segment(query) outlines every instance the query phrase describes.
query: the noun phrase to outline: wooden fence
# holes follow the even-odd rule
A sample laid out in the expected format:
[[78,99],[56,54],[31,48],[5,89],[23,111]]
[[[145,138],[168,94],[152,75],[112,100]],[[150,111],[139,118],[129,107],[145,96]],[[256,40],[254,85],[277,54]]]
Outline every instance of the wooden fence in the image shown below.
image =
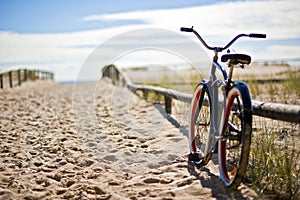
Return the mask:
[[23,83],[21,82],[25,82],[29,80],[44,79],[48,79],[53,80],[54,78],[54,73],[46,71],[38,70],[20,69],[17,69],[13,70],[8,70],[0,72],[0,89],[8,88],[12,88],[16,86],[19,86]]
[[[125,86],[133,92],[142,91],[145,97],[148,93],[153,92],[160,95],[164,95],[165,109],[167,113],[171,114],[172,110],[172,98],[186,103],[191,103],[192,98],[192,94],[184,93],[169,89],[158,87],[141,85],[137,84],[133,84],[131,81],[122,70],[118,68],[113,65],[109,65],[103,69],[103,75],[112,79],[114,84],[118,82]],[[253,109],[253,114],[259,116],[279,120],[296,123],[300,123],[300,105],[290,105],[284,104],[263,102],[257,101],[252,101]]]

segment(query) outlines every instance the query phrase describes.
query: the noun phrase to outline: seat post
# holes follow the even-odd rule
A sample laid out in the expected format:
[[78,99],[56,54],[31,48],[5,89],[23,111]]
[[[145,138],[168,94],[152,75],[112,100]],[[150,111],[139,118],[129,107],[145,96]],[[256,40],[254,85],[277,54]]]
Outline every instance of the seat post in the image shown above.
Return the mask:
[[233,73],[234,65],[229,62],[229,78],[228,78],[231,82]]
[[232,76],[233,72],[234,64],[232,64],[229,60],[228,68],[229,66],[229,70],[228,79],[225,87],[226,95],[228,93],[232,82]]

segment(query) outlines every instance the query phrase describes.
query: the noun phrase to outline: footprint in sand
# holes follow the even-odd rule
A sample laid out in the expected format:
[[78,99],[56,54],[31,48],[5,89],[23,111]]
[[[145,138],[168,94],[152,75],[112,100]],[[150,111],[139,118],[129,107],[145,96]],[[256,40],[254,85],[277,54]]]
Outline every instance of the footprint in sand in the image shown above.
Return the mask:
[[103,157],[103,159],[109,161],[113,162],[117,161],[117,158],[113,155],[110,155]]

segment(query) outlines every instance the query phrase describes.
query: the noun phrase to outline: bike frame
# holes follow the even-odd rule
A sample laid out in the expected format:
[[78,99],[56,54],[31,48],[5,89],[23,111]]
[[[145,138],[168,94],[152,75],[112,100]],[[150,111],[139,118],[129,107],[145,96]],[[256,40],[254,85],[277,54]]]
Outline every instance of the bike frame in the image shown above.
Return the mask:
[[[220,137],[223,127],[225,119],[226,103],[226,90],[225,92],[226,83],[228,80],[228,76],[226,71],[217,61],[213,61],[212,65],[211,66],[210,77],[208,81],[204,80],[202,81],[204,90],[200,92],[204,93],[206,89],[209,91],[209,95],[211,100],[211,107],[213,112],[211,113],[210,118],[210,130],[208,142],[204,152],[203,152],[205,157],[208,154],[213,151],[216,144],[221,137]],[[222,79],[218,79],[216,75],[217,70],[221,72],[222,76],[223,76]],[[220,88],[222,92],[221,95],[223,96],[220,96],[219,90]]]

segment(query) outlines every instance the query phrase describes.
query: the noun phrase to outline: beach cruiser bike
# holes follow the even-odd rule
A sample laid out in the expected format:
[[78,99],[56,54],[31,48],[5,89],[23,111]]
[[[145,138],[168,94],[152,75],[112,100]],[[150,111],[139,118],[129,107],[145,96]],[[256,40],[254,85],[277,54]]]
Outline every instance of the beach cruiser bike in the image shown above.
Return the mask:
[[[229,75],[226,71],[218,62],[218,53],[227,49],[238,39],[242,37],[261,38],[266,38],[266,34],[258,34],[254,33],[248,34],[240,34],[235,37],[224,47],[210,47],[193,28],[186,28],[182,27],[181,31],[194,33],[196,36],[207,49],[214,51],[214,55],[210,73],[210,78],[201,82],[196,88],[194,92],[191,104],[189,126],[189,133],[190,153],[188,156],[189,162],[191,162],[199,168],[203,167],[210,161],[213,153],[218,153],[218,157],[220,176],[224,184],[228,187],[233,188],[237,188],[241,182],[247,167],[250,148],[252,127],[252,109],[251,96],[248,88],[246,84],[242,82],[234,82],[232,79],[234,67],[238,66],[243,68],[246,65],[250,64],[251,60],[251,56],[244,54],[231,54],[229,49],[226,54],[221,56],[221,61],[228,63]],[[217,77],[217,73],[222,75]]]

